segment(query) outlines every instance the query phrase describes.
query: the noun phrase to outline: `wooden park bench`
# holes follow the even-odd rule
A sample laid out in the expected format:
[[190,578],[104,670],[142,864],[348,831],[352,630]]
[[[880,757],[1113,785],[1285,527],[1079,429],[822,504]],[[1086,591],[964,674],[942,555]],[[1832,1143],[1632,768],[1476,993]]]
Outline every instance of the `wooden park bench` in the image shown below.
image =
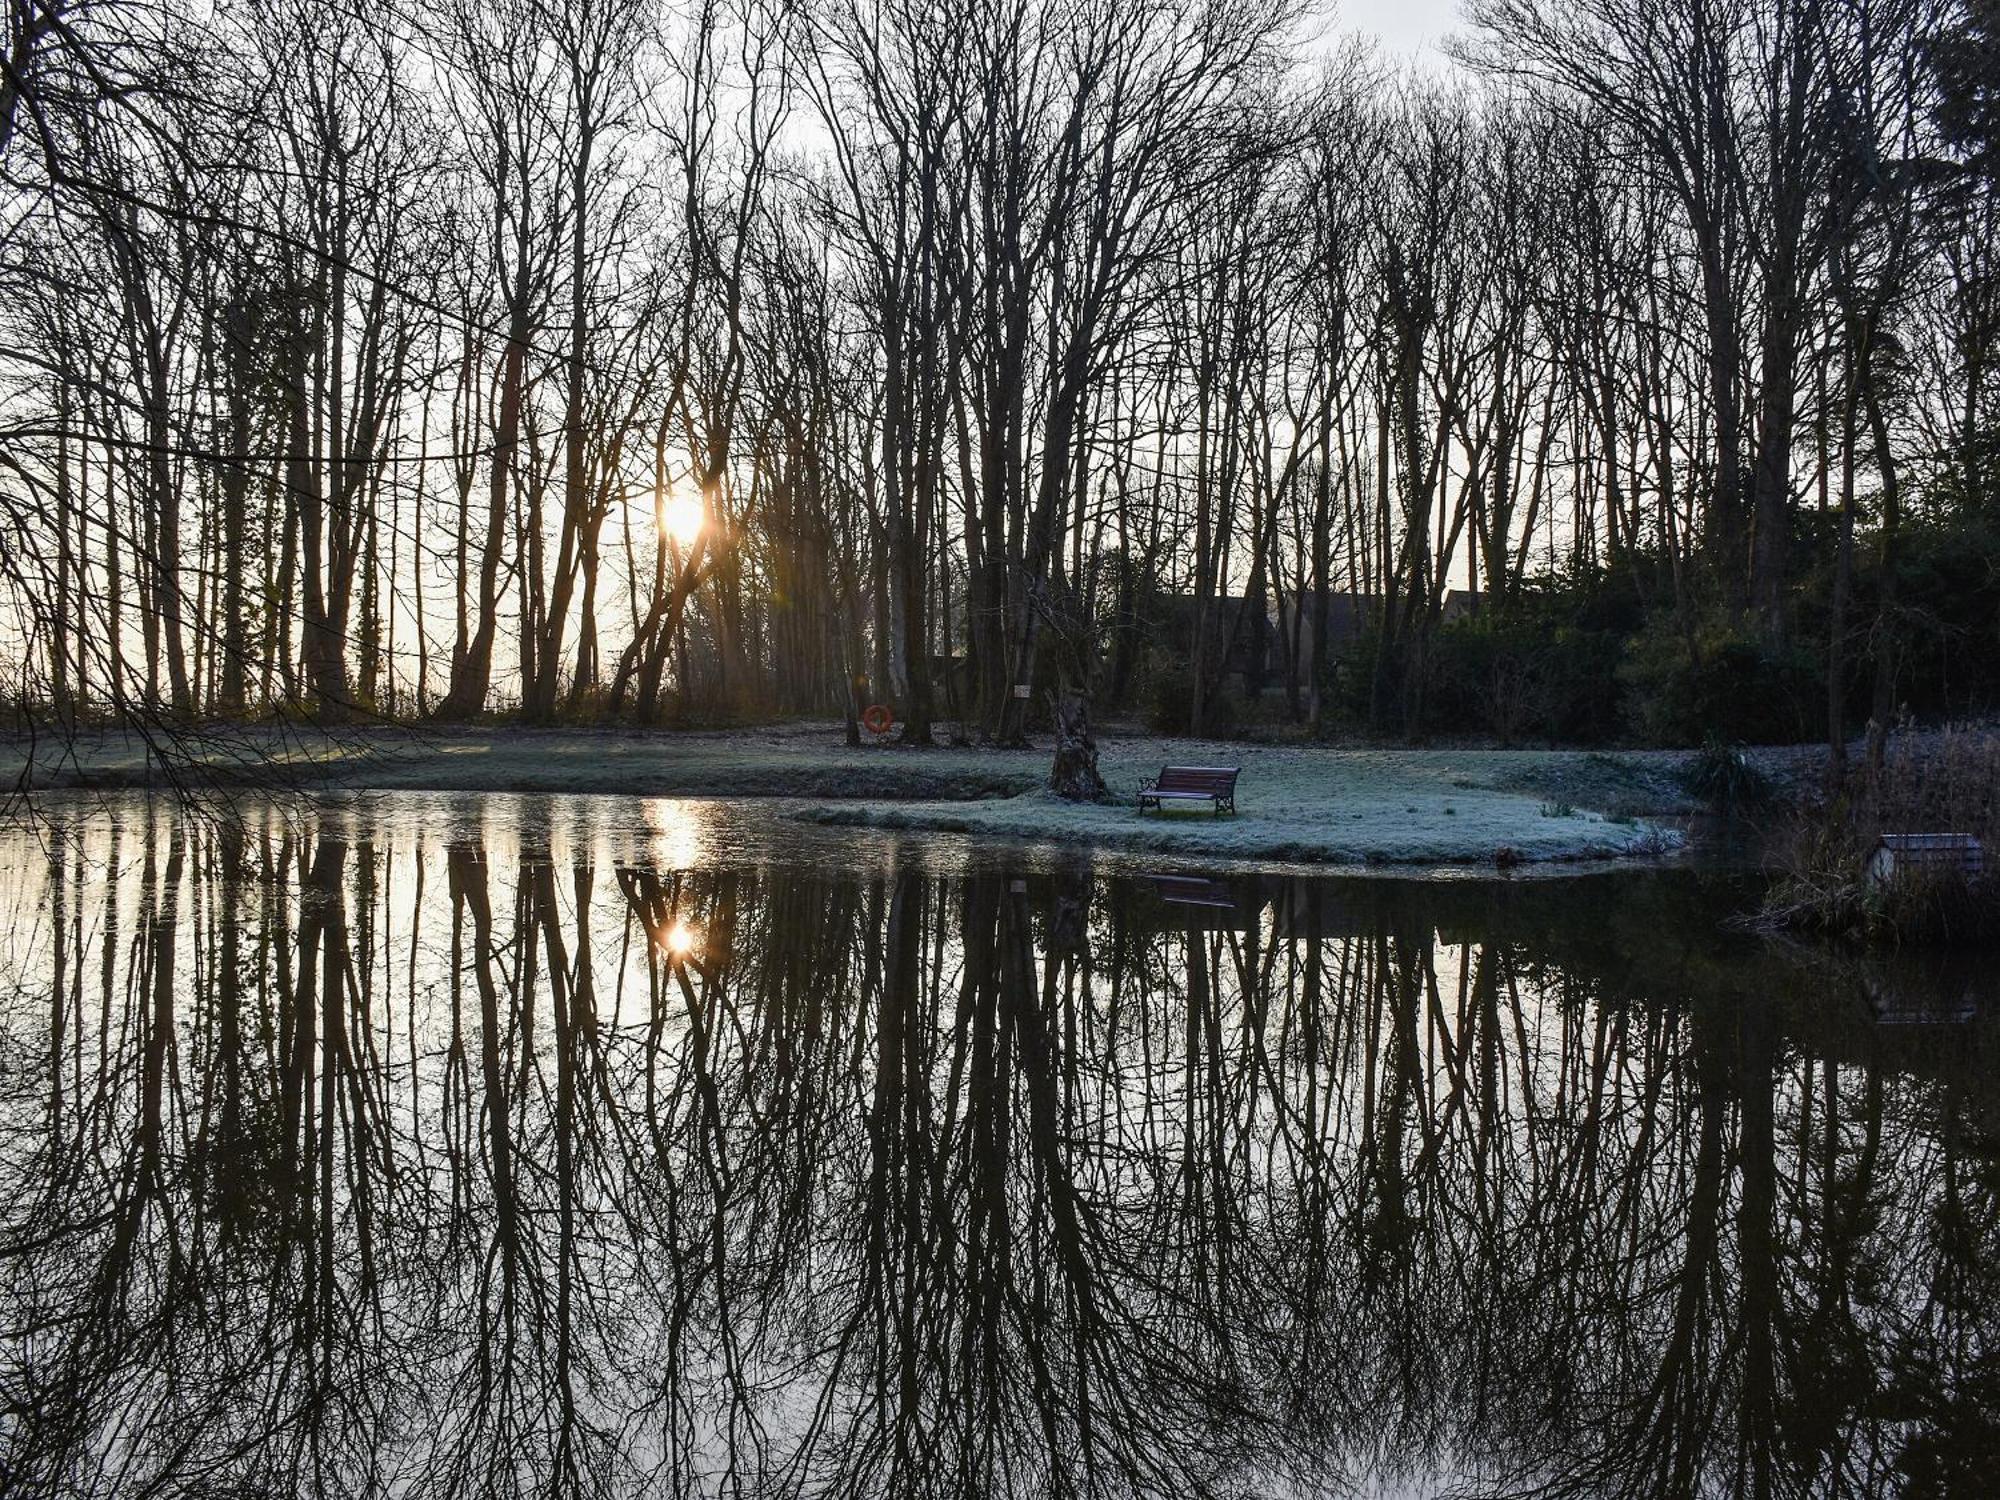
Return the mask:
[[1235,814],[1235,786],[1241,767],[1190,767],[1166,765],[1157,778],[1139,789],[1139,807],[1142,812],[1149,807],[1160,809],[1170,802],[1211,801],[1216,816],[1225,811]]

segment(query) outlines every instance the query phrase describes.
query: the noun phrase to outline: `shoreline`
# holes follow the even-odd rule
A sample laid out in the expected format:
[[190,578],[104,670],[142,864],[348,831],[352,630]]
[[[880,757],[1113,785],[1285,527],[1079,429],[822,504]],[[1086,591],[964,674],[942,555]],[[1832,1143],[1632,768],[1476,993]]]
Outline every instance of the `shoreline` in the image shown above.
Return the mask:
[[[84,735],[66,745],[37,744],[31,776],[25,740],[0,747],[0,775],[27,793],[213,787],[282,793],[395,791],[785,800],[784,815],[822,826],[955,834],[1221,860],[1260,859],[1307,865],[1462,869],[1529,864],[1660,863],[1685,847],[1684,820],[1699,809],[1676,780],[1686,752],[1384,748],[1276,745],[1115,734],[1100,741],[1100,766],[1115,800],[1097,805],[1064,803],[1045,789],[1046,748],[845,746],[838,725],[795,725],[726,731],[551,729],[236,729],[196,748],[192,775],[169,775],[137,737],[115,732]],[[1167,763],[1241,765],[1237,816],[1136,810],[1137,787]]]

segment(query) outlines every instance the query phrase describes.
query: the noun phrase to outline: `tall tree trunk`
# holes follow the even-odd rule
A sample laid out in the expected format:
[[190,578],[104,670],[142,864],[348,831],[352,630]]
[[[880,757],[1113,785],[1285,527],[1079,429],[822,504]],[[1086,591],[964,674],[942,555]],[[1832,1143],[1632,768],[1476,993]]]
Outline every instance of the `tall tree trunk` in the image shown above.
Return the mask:
[[502,362],[500,401],[490,468],[486,532],[480,551],[474,627],[464,652],[455,662],[451,682],[435,713],[438,719],[463,721],[483,712],[490,687],[499,603],[499,572],[506,539],[511,473],[519,440],[524,392],[527,330],[524,300],[517,297],[510,308],[507,339]]
[[1883,404],[1870,359],[1865,359],[1860,373],[1861,391],[1882,484],[1882,514],[1877,564],[1879,573],[1878,610],[1873,636],[1874,678],[1866,746],[1868,772],[1878,779],[1884,769],[1887,739],[1895,713],[1895,685],[1900,627],[1898,597],[1899,538],[1901,514],[1899,471],[1893,454]]

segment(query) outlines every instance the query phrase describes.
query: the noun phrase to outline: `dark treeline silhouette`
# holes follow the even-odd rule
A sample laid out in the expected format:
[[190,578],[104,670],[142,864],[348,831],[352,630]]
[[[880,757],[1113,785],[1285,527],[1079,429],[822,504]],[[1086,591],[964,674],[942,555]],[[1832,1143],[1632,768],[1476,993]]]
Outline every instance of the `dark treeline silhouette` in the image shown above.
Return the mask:
[[[1509,1495],[1971,1493],[1998,1458],[1994,1026],[1958,1023],[1961,990],[1717,943],[1713,898],[1685,876],[1502,887],[932,872],[901,853],[854,873],[755,864],[676,873],[599,803],[512,828],[495,812],[198,822],[138,800],[9,841],[0,1136],[0,1465],[10,1493],[1084,1495],[1336,1492],[1375,1478]],[[1930,997],[1943,1027],[1875,1024]]]
[[1222,732],[1248,708],[1314,725],[1603,737],[1826,732],[1993,700],[1999,210],[1990,0],[1472,0],[1459,67],[1413,76],[1327,42],[1297,0],[849,1],[454,0],[414,7],[255,0],[191,10],[150,0],[11,0],[0,53],[0,492],[12,704],[34,718],[218,720],[249,714],[674,718],[843,711],[890,701],[913,742],[945,723],[1012,743],[1030,713],[1087,738],[1089,708],[1151,706],[1163,727]]

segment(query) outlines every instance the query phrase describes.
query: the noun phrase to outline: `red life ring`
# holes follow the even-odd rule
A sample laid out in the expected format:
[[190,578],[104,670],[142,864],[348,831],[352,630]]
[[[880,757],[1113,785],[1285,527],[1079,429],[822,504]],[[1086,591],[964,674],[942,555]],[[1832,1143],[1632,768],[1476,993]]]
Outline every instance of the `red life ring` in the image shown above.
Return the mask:
[[871,732],[878,735],[886,734],[893,726],[893,716],[889,707],[879,704],[874,704],[865,709],[861,717],[862,724]]

